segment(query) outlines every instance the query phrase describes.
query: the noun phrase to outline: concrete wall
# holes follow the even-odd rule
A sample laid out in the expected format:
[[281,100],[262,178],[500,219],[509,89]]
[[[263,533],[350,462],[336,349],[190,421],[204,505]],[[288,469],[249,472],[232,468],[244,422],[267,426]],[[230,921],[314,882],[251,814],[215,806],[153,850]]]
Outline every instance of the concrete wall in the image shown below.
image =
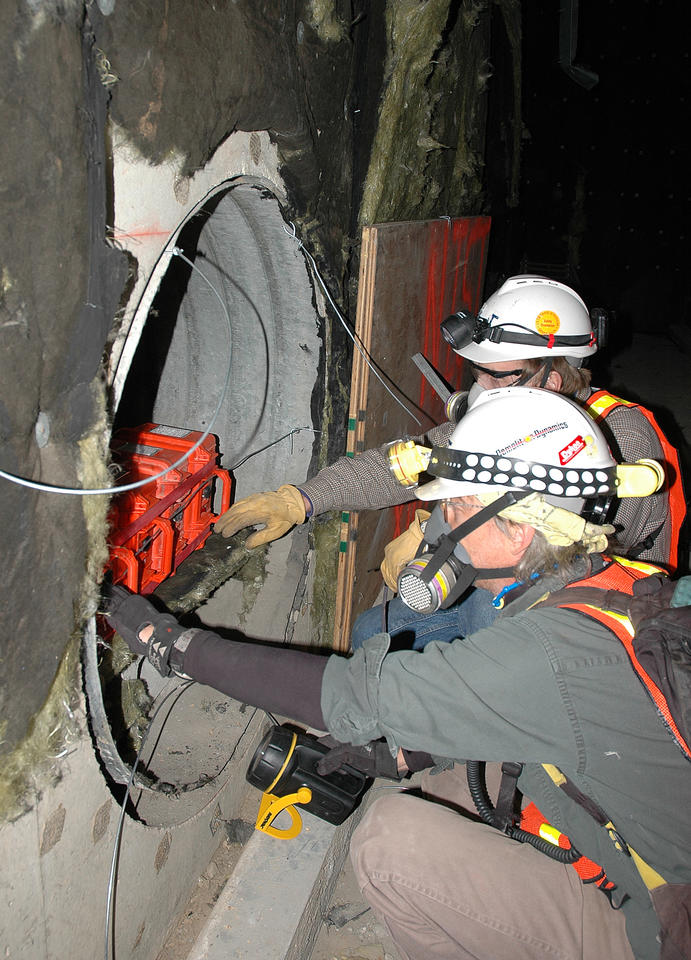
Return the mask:
[[[306,426],[273,457],[248,462],[240,487],[296,479],[343,451],[350,353],[347,339],[324,308],[303,256],[281,227],[292,221],[347,314],[357,275],[360,222],[480,212],[483,87],[475,67],[486,53],[487,23],[484,4],[349,2],[184,3],[57,0],[1,0],[0,11],[2,101],[0,258],[0,469],[17,477],[72,488],[109,486],[107,441],[151,306],[167,276],[166,252],[198,210],[208,210],[205,261],[250,288],[250,324],[236,325],[243,310],[229,286],[223,293],[233,319],[240,367],[265,362],[253,403],[265,406],[270,417],[239,407],[249,394],[238,368],[224,435],[230,460],[290,426]],[[93,741],[93,707],[83,692],[81,638],[98,601],[98,583],[107,553],[106,498],[51,494],[0,477],[0,522],[3,530],[0,719],[0,866],[2,948],[13,958],[68,956],[86,960],[103,951],[106,895],[124,788],[105,769]],[[169,719],[170,740],[152,760],[179,785],[207,772],[212,785],[167,797],[147,788],[134,792],[125,814],[114,886],[114,955],[155,958],[165,934],[217,842],[219,821],[233,818],[244,789],[244,769],[260,726],[232,705],[198,688]],[[217,622],[248,604],[247,629],[281,639],[300,583],[309,592],[314,566],[307,530],[275,547],[251,597],[235,585],[229,600],[208,610],[207,622]],[[232,261],[243,207],[233,189],[243,192],[254,221],[243,236],[241,260]],[[247,352],[251,323],[273,315],[258,353]],[[310,622],[308,602],[291,637],[307,638],[325,629]],[[213,725],[214,750],[205,748],[201,725],[211,716],[226,722]],[[170,409],[172,419],[192,414],[196,387],[190,384],[185,408]],[[211,316],[211,308],[192,295],[186,316]],[[223,194],[230,199],[230,216],[221,225],[214,203]],[[277,361],[294,365],[303,362],[300,375],[273,374]],[[253,418],[253,428],[239,440],[233,424]],[[148,677],[151,694],[160,702],[167,692]],[[457,83],[466,93],[463,115],[457,113]],[[455,167],[456,145],[463,143],[464,165]],[[415,189],[391,190],[401,175]],[[173,380],[196,369],[171,367]],[[267,393],[267,383],[283,383],[282,393]],[[253,192],[268,189],[260,206]],[[216,392],[219,371],[208,372]]]

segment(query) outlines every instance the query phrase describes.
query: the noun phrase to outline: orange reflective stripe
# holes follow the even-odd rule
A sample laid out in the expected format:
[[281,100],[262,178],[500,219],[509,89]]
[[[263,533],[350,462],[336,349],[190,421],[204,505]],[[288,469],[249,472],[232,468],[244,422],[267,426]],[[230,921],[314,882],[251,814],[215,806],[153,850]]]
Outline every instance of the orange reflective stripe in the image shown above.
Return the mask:
[[[563,849],[571,849],[572,844],[566,834],[549,824],[534,803],[530,802],[522,809],[520,826],[522,830],[537,836]],[[603,869],[600,865],[586,857],[582,855],[572,865],[582,881],[606,886],[609,882]]]
[[[691,746],[685,741],[672,715],[667,701],[663,693],[638,660],[633,645],[634,630],[629,619],[621,614],[583,603],[571,603],[565,602],[559,606],[573,609],[597,620],[610,629],[619,639],[623,645],[635,671],[645,686],[654,703],[683,751],[691,758]],[[633,595],[633,583],[637,580],[665,570],[648,563],[620,558],[604,558],[608,562],[604,569],[588,578],[566,586],[567,592],[570,587],[593,586],[605,589],[613,589],[629,595]]]
[[566,585],[565,589],[586,586],[600,588],[606,590],[610,589],[632,595],[633,591],[633,584],[636,580],[660,573],[667,575],[667,571],[658,565],[652,564],[646,561],[633,560],[616,556],[608,556],[603,554],[601,558],[606,565],[600,570],[588,577]]
[[633,637],[634,631],[630,621],[618,614],[584,604],[567,604],[561,606],[577,610],[590,616],[602,623],[615,633],[625,648],[634,669],[646,688],[661,715],[677,741],[687,755],[691,760],[691,747],[684,739],[671,713],[666,698],[655,682],[639,662],[633,646]]
[[676,570],[678,558],[678,546],[680,530],[686,514],[686,500],[683,489],[679,457],[676,448],[671,444],[658,424],[652,412],[638,403],[627,401],[604,390],[598,390],[584,404],[587,412],[592,416],[596,423],[605,419],[612,410],[620,406],[638,409],[648,421],[658,437],[663,450],[664,464],[667,480],[665,491],[668,495],[671,524],[670,549],[666,562],[672,573]]

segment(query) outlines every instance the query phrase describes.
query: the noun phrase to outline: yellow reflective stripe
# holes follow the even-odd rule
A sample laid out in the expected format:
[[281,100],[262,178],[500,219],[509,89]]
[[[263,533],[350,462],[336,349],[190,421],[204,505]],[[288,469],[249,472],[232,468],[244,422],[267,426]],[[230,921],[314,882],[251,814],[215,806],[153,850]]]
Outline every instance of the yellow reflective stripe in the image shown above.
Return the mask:
[[539,835],[540,837],[558,847],[559,845],[559,839],[562,833],[548,823],[542,823],[539,828]]
[[627,631],[632,637],[635,635],[635,630],[629,618],[626,616],[604,608],[595,606],[591,604],[583,604],[584,607],[589,607],[595,610],[597,610],[618,621]]
[[[631,846],[627,844],[627,849],[633,859],[640,876],[649,891],[666,883],[663,877],[641,858]],[[616,838],[619,834],[611,820],[605,826],[617,850],[622,850],[621,846],[618,842]]]
[[629,851],[633,859],[639,873],[645,885],[648,890],[653,890],[667,883],[664,878],[658,873],[637,854],[635,850],[629,846]]
[[541,764],[556,786],[561,786],[566,783],[566,777],[557,767],[551,764]]
[[636,406],[636,404],[623,399],[611,394],[607,394],[591,401],[586,401],[586,409],[591,416],[595,419],[616,405],[622,404],[628,407]]
[[665,570],[658,566],[616,555],[611,558],[614,559],[620,564],[625,567],[633,568],[638,570],[647,576],[654,575],[660,573],[667,575]]

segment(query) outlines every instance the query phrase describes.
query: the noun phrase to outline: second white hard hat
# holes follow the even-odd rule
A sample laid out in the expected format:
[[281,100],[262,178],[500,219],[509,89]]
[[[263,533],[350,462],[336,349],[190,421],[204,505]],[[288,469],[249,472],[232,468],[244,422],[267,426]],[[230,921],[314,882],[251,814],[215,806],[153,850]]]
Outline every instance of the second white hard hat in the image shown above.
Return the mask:
[[466,359],[478,364],[534,358],[563,356],[577,361],[596,353],[597,341],[586,304],[575,291],[560,282],[536,275],[518,275],[509,278],[482,306],[477,317],[461,312],[448,318],[442,325],[442,332],[454,350]]

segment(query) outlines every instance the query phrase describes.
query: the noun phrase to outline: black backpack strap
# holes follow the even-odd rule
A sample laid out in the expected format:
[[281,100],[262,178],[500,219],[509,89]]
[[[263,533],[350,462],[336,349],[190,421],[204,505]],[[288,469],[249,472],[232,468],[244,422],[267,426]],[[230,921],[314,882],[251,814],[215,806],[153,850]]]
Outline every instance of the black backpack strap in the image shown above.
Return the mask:
[[495,809],[496,827],[506,833],[507,827],[512,827],[520,822],[520,804],[518,800],[520,793],[517,786],[517,782],[523,768],[522,763],[512,762],[502,762],[502,775]]
[[633,559],[637,559],[644,551],[652,549],[665,524],[665,520],[647,536],[647,537],[630,548],[626,552],[627,558]]
[[562,589],[550,594],[540,601],[539,607],[547,606],[562,607],[574,604],[585,604],[626,615],[632,597],[619,591],[587,586],[575,586]]

